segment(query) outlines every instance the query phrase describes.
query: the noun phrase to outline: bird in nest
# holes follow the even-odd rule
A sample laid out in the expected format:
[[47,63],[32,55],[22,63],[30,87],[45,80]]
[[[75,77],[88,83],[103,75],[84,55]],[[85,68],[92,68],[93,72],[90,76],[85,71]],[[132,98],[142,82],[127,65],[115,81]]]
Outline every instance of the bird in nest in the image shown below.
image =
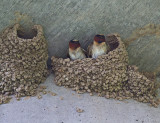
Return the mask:
[[109,48],[110,49],[108,44],[106,43],[105,36],[101,34],[97,34],[96,36],[95,34],[94,41],[88,46],[87,51],[87,56],[89,57],[96,58],[101,55],[103,55],[107,53],[108,50],[109,52]]
[[81,59],[86,58],[86,51],[85,50],[81,48],[81,46],[79,42],[79,40],[72,40],[69,42],[69,46],[68,57],[72,60]]

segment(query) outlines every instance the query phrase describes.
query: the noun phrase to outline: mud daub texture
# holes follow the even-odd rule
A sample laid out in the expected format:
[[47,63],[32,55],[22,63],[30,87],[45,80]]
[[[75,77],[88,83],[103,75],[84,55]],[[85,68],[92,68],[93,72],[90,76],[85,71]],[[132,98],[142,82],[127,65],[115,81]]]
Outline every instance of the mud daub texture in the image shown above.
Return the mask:
[[55,81],[57,85],[71,88],[79,93],[89,92],[90,93],[96,92],[97,93],[101,96],[105,96],[107,98],[115,98],[119,100],[127,99],[132,98],[142,102],[148,102],[155,103],[156,107],[158,104],[154,102],[155,92],[155,82],[153,81],[148,80],[145,76],[141,74],[137,71],[136,67],[130,66],[128,64],[128,55],[124,45],[120,38],[120,36],[116,34],[112,34],[112,35],[107,36],[107,42],[110,46],[111,50],[105,55],[100,56],[96,59],[88,58],[81,60],[76,60],[72,61],[69,59],[65,59],[52,57],[52,60],[53,70],[55,74]]
[[48,73],[47,69],[47,65],[46,62],[48,58],[47,43],[43,35],[43,30],[41,26],[36,24],[33,28],[31,33],[24,32],[21,28],[19,24],[15,24],[15,25],[4,30],[0,36],[0,103],[4,103],[7,99],[7,95],[15,94],[18,98],[19,97],[27,95],[34,95],[39,84],[44,81]]

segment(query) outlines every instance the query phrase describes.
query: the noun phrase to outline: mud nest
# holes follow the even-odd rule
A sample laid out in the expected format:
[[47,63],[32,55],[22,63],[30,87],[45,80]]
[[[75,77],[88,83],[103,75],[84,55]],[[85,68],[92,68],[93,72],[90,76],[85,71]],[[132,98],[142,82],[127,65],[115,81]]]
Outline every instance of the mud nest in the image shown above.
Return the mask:
[[79,93],[89,92],[91,94],[96,92],[100,96],[104,96],[107,98],[114,98],[120,100],[132,98],[138,101],[143,102],[148,102],[156,106],[159,104],[154,100],[156,94],[155,87],[155,82],[148,79],[145,76],[138,72],[135,66],[129,66],[128,63],[128,55],[125,47],[123,43],[120,38],[120,36],[116,34],[112,34],[107,36],[107,41],[110,46],[111,50],[105,55],[99,56],[97,59],[87,58],[80,60],[75,60],[73,61],[68,58],[66,59],[52,57],[52,67],[53,71],[55,74],[55,78],[54,80],[57,85],[66,87],[71,88]]
[[47,42],[44,37],[42,27],[39,25],[35,25],[32,30],[31,33],[25,33],[21,28],[19,24],[15,24],[15,25],[4,30],[0,36],[0,103],[6,103],[9,97],[9,95],[14,94],[18,97],[33,95],[36,93],[36,89],[40,83],[44,81],[48,73],[47,68],[47,64],[46,62],[48,58],[47,43]]

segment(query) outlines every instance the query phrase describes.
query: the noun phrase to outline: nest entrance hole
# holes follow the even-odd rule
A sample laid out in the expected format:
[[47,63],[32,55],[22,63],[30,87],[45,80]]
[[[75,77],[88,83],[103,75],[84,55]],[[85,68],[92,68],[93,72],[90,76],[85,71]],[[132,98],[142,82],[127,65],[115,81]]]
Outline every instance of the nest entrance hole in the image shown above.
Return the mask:
[[35,29],[27,29],[21,28],[17,30],[17,35],[19,38],[26,39],[32,39],[37,36],[37,30]]

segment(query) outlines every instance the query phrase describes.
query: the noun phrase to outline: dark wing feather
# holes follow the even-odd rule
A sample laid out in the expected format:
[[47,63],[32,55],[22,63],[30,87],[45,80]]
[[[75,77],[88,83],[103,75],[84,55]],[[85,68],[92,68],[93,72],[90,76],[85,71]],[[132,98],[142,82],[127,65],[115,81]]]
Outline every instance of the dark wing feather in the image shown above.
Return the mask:
[[87,58],[87,54],[86,49],[85,51],[82,47],[81,49],[82,51],[85,55]]
[[88,46],[87,51],[87,55],[88,57],[92,57],[92,51],[93,43],[92,43]]
[[70,58],[69,52],[69,48],[67,51],[67,58]]

